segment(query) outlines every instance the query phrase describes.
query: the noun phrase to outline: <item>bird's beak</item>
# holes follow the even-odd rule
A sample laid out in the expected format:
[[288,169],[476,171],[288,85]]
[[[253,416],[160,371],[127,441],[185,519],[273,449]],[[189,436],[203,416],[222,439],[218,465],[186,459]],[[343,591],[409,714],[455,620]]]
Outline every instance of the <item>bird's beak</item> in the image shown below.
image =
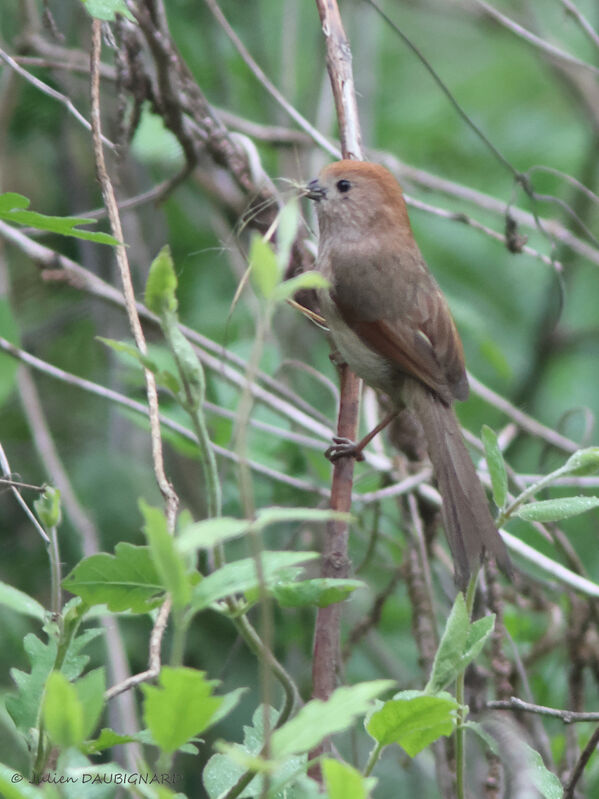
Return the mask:
[[326,197],[326,189],[320,185],[317,179],[314,179],[307,184],[306,191],[306,196],[310,199],[317,201],[319,201]]

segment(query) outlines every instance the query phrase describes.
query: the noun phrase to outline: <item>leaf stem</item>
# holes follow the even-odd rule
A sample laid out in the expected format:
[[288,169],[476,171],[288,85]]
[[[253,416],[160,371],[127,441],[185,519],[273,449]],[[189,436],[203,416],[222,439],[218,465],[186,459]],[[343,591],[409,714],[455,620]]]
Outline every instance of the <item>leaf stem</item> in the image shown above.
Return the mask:
[[[465,684],[465,669],[459,673],[456,682],[456,700],[458,704],[456,734],[456,793],[457,799],[464,799],[465,746],[465,732],[464,723],[465,719],[464,706]],[[471,576],[467,589],[465,600],[469,620],[471,620],[478,576],[478,571]]]
[[379,758],[383,748],[383,743],[377,742],[370,753],[369,758],[364,770],[363,775],[366,777],[370,775]]

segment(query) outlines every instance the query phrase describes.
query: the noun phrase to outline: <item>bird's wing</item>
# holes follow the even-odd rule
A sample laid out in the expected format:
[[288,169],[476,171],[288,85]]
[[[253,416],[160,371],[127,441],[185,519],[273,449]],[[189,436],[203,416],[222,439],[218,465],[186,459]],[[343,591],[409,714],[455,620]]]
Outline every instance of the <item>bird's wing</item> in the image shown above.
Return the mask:
[[[399,370],[420,380],[449,404],[453,398],[466,400],[468,389],[461,341],[443,294],[425,264],[420,253],[405,255],[413,260],[409,263],[400,264],[396,255],[390,269],[382,269],[374,258],[361,258],[350,269],[345,258],[342,269],[336,269],[334,262],[331,294],[343,319],[367,346],[396,364]],[[368,280],[369,273],[375,275],[376,279]]]

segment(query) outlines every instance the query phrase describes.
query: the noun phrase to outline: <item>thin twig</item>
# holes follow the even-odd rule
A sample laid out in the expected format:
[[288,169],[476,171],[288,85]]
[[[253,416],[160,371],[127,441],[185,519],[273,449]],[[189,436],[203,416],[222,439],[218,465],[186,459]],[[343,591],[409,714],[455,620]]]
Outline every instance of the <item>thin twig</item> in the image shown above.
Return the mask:
[[489,709],[511,710],[520,711],[561,719],[566,724],[585,722],[599,722],[599,712],[575,712],[564,709],[558,709],[527,702],[517,697],[513,696],[506,700],[491,700],[487,702],[485,706]]
[[[50,540],[44,529],[40,524],[33,512],[32,512],[16,487],[11,480],[10,488],[17,501],[21,506],[23,510],[32,523],[46,545],[50,545]],[[12,474],[9,463],[1,443],[0,444],[0,467],[7,478],[10,478]]]
[[105,700],[108,701],[124,691],[155,678],[160,673],[161,665],[161,644],[168,620],[171,608],[171,600],[168,596],[159,609],[150,637],[148,670],[132,676],[108,689],[104,695]]
[[[316,0],[317,7],[326,44],[327,66],[334,97],[344,158],[362,159],[363,155],[351,61],[351,51],[343,26],[336,0]],[[313,680],[312,697],[327,700],[336,687],[340,662],[340,637],[341,605],[337,603],[318,610],[314,636],[312,676]],[[350,564],[348,553],[348,526],[346,522],[327,522],[323,558],[322,577],[348,577]],[[361,381],[345,366],[340,369],[340,396],[337,435],[354,440],[357,432]],[[333,510],[348,512],[351,508],[354,466],[353,457],[340,458],[334,465],[331,487],[331,506]],[[330,748],[330,740],[325,740],[308,756],[312,759]],[[315,779],[323,781],[319,763],[311,771]]]
[[[6,62],[12,69],[43,93],[63,104],[79,123],[89,131],[93,128],[90,123],[76,108],[68,97],[60,92],[51,87],[33,75],[21,66],[11,57],[4,50],[0,49],[0,58]],[[102,135],[101,140],[106,146],[113,150],[116,146]]]
[[510,18],[500,12],[488,3],[483,0],[472,0],[483,12],[507,29],[526,42],[550,57],[555,58],[571,66],[589,71],[597,76],[599,73],[599,68],[596,66],[583,61],[564,51],[534,34]]
[[[100,86],[101,22],[95,18],[92,22],[92,41],[90,61],[90,83],[92,135],[95,165],[104,201],[107,208],[112,234],[122,243],[124,238],[114,191],[107,171],[102,145],[100,107]],[[174,533],[178,503],[178,496],[165,475],[156,383],[154,376],[149,370],[144,369],[151,435],[152,458],[156,480],[165,502],[167,526],[170,532]],[[167,596],[160,609],[152,630],[149,651],[149,669],[144,673],[130,677],[108,691],[106,695],[107,699],[145,680],[155,677],[160,670],[161,658],[161,644],[171,608],[171,599]],[[148,353],[143,331],[136,307],[136,302],[125,244],[116,245],[115,253],[123,287],[123,292],[130,326],[137,346],[142,354]]]
[[[54,378],[120,405],[141,415],[146,419],[148,415],[147,406],[106,387],[72,374],[50,364],[13,345],[4,338],[0,337],[0,350],[25,363],[33,368]],[[254,472],[297,489],[329,498],[330,493],[326,488],[282,473],[251,460],[247,461]],[[193,443],[197,443],[194,433],[179,423],[161,414],[160,423]],[[237,463],[238,459],[234,453],[213,443],[214,452],[219,456]]]
[[576,785],[582,775],[584,769],[591,757],[596,751],[599,741],[599,727],[594,730],[590,737],[573,770],[570,779],[566,785],[564,790],[563,799],[573,799]]
[[212,13],[252,72],[273,97],[297,124],[309,134],[315,142],[325,150],[335,157],[339,158],[339,151],[291,105],[268,78],[252,57],[243,43],[239,38],[224,15],[216,0],[204,0]]
[[595,30],[587,19],[571,0],[561,0],[562,3],[567,12],[574,17],[593,43],[599,48],[599,34]]

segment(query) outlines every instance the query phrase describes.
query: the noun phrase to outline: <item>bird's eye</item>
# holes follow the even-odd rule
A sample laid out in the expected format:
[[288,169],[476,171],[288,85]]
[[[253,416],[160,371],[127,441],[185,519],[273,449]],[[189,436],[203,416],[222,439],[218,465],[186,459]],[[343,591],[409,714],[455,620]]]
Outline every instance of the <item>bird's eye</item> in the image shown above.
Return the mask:
[[340,193],[344,193],[348,191],[351,187],[351,182],[345,179],[342,179],[337,182],[336,186],[338,190]]

